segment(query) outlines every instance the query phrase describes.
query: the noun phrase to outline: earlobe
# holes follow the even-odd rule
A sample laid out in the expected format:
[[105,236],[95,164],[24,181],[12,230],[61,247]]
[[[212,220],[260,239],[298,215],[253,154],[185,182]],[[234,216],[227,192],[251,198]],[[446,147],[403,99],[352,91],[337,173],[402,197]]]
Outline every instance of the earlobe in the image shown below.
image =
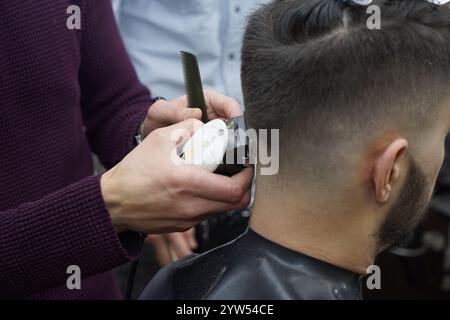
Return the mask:
[[394,185],[398,182],[400,176],[401,166],[400,161],[408,149],[408,142],[402,138],[398,138],[390,143],[383,151],[381,155],[376,159],[373,174],[373,179],[376,197],[377,202],[384,204],[390,199]]

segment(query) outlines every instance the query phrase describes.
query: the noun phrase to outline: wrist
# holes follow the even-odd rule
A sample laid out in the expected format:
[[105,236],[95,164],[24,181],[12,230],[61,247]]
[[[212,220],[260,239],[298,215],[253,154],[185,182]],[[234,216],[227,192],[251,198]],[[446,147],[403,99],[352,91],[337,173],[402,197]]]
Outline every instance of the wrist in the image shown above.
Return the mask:
[[[144,120],[140,123],[138,127],[134,137],[135,143],[137,146],[141,144],[143,140],[147,137],[151,130],[151,128],[147,128],[148,124],[147,118],[148,120],[148,113]],[[162,97],[156,97],[152,99],[152,105],[158,101],[162,100],[166,102],[166,99]]]
[[125,227],[121,218],[121,205],[120,192],[116,186],[114,182],[114,168],[102,174],[100,181],[101,190],[103,198],[104,203],[110,215],[111,220],[116,233],[121,233],[127,231],[127,228]]

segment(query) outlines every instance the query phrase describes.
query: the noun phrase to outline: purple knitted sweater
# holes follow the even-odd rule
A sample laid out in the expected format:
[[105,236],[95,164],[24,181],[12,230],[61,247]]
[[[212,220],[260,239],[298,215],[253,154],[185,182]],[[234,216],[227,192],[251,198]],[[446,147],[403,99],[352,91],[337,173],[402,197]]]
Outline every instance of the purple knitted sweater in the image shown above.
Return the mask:
[[[129,261],[139,253],[141,244],[136,234],[118,237],[115,233],[101,195],[98,177],[92,176],[91,151],[95,152],[107,167],[115,166],[133,147],[133,137],[151,102],[149,93],[138,81],[120,38],[113,16],[110,0],[0,0],[0,298],[65,299],[99,299],[120,297],[110,270]],[[82,289],[69,291],[66,287],[67,269],[71,264],[81,267]],[[81,8],[81,30],[69,30],[66,25],[67,9],[73,3]]]

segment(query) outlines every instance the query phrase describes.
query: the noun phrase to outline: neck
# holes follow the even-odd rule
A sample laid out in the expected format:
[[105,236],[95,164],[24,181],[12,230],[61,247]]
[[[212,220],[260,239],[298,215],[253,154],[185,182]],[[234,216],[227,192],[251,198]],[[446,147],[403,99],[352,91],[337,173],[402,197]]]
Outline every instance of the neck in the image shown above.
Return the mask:
[[311,197],[303,202],[297,195],[292,202],[285,197],[282,201],[277,201],[270,197],[257,195],[255,199],[255,204],[251,219],[250,226],[255,232],[276,243],[290,249],[356,273],[366,275],[368,266],[374,263],[376,249],[371,234],[371,225],[367,223],[363,213],[359,212],[357,214],[331,207],[332,209],[323,208],[316,210],[312,210],[299,205],[299,203],[308,204],[313,208],[320,207],[312,205]]

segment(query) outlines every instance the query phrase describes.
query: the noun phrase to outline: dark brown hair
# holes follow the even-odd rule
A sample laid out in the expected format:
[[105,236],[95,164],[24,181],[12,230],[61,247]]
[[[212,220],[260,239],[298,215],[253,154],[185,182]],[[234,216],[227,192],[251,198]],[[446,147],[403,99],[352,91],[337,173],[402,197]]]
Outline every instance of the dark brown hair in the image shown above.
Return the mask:
[[[261,8],[250,17],[246,30],[242,52],[242,82],[248,123],[255,129],[280,129],[280,148],[282,154],[289,154],[289,148],[294,147],[296,154],[308,155],[301,148],[317,148],[324,154],[338,151],[344,143],[356,142],[361,135],[378,132],[387,126],[394,125],[406,130],[425,130],[438,116],[437,110],[448,101],[450,81],[450,11],[448,6],[439,6],[423,0],[406,0],[374,1],[381,9],[381,29],[370,30],[367,26],[367,7],[346,5],[343,1],[331,0],[277,0]],[[315,152],[313,163],[319,163]]]

